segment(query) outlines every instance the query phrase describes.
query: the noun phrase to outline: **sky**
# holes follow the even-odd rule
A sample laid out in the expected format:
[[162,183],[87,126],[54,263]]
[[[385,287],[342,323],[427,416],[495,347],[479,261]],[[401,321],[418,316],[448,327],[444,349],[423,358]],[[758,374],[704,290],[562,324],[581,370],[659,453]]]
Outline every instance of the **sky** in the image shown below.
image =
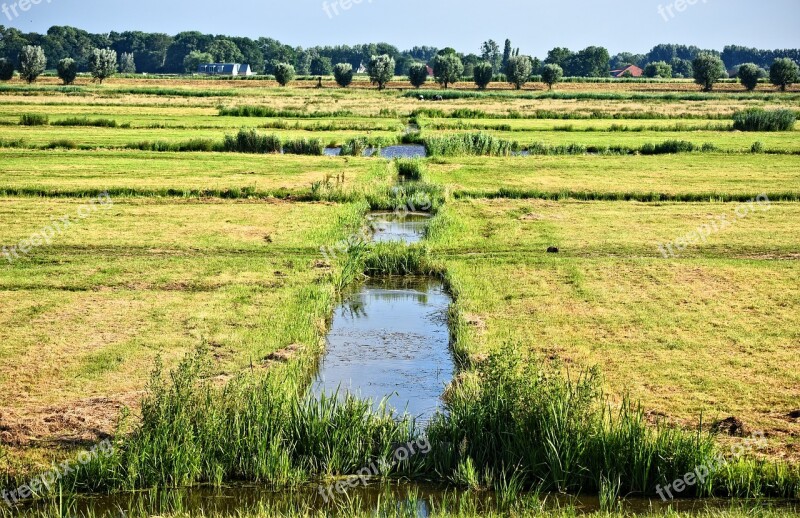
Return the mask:
[[677,43],[721,50],[727,44],[737,44],[765,49],[800,48],[800,0],[408,0],[16,0],[0,0],[0,25],[15,27],[25,32],[44,32],[52,25],[68,25],[99,33],[129,30],[174,34],[187,30],[235,36],[271,37],[294,46],[304,46],[388,42],[404,50],[416,45],[449,46],[466,53],[479,53],[481,42],[491,38],[501,44],[507,38],[525,54],[544,57],[549,49],[560,46],[578,50],[591,45],[605,46],[612,54],[624,51],[643,53],[659,43]]

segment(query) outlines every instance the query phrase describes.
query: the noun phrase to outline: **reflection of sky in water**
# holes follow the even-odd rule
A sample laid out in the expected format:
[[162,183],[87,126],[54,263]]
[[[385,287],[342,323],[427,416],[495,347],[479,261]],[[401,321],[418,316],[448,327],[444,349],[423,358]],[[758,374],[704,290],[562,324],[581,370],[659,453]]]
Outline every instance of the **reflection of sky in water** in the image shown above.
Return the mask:
[[313,386],[314,393],[332,393],[341,388],[363,398],[372,399],[377,406],[384,397],[390,396],[390,406],[401,412],[405,410],[422,421],[428,420],[439,407],[441,394],[455,374],[454,360],[450,351],[447,313],[451,300],[440,282],[425,280],[417,286],[384,284],[379,281],[371,281],[359,292],[351,296],[335,311],[332,326],[328,336],[328,346],[318,377]]
[[430,219],[428,215],[408,213],[407,214],[383,213],[375,213],[370,216],[371,222],[371,226],[374,230],[373,239],[374,242],[402,242],[410,244],[420,242],[424,237],[426,227]]
[[[380,149],[380,156],[387,159],[400,158],[421,158],[427,155],[425,147],[421,145],[399,145],[395,146],[388,146]],[[329,156],[341,156],[341,147],[324,148],[324,155]],[[369,148],[364,151],[364,156],[370,157],[376,153],[376,148]]]

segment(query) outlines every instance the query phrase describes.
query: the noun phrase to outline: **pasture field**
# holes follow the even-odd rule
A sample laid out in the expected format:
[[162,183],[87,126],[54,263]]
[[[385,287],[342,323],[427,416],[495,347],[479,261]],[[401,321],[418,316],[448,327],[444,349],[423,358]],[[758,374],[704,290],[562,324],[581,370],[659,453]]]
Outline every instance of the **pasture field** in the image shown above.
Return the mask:
[[[760,207],[743,219],[736,219],[733,204],[546,201],[467,200],[447,205],[432,243],[434,257],[443,257],[462,308],[472,326],[468,349],[480,356],[499,344],[511,342],[535,354],[545,354],[576,370],[599,364],[611,395],[629,394],[654,413],[696,426],[702,414],[711,420],[732,415],[784,438],[775,440],[797,456],[797,438],[791,434],[788,413],[800,396],[800,366],[795,348],[800,327],[794,305],[800,294],[797,223],[800,213],[795,203],[776,203]],[[709,236],[706,242],[688,248],[676,258],[664,258],[658,246],[692,231],[721,214],[731,219],[731,227]],[[556,258],[544,251],[554,245],[562,251]]]
[[[766,446],[716,473],[696,495],[800,498],[800,144],[797,132],[733,132],[733,112],[749,108],[800,110],[799,92],[745,94],[729,83],[703,98],[690,83],[566,83],[550,94],[539,83],[519,93],[497,84],[484,94],[460,84],[443,102],[422,101],[397,81],[381,93],[360,82],[346,90],[304,81],[283,89],[268,81],[118,80],[62,88],[46,77],[33,87],[14,82],[0,89],[0,422],[0,484],[11,487],[55,461],[63,461],[103,438],[114,437],[114,458],[93,463],[65,482],[66,491],[97,492],[248,482],[288,488],[345,476],[418,433],[410,424],[376,413],[359,401],[309,403],[304,396],[322,355],[335,306],[366,274],[430,274],[442,277],[454,301],[447,321],[460,372],[443,393],[448,414],[426,429],[437,453],[399,468],[395,476],[505,494],[535,490],[518,515],[572,516],[578,511],[541,505],[539,492],[652,496],[655,488],[754,432],[765,436]],[[219,142],[243,129],[288,139],[320,139],[324,146],[340,146],[356,139],[384,145],[469,132],[527,145],[629,147],[625,155],[578,151],[564,155],[432,157],[399,164],[381,157],[136,150],[141,142],[180,143],[201,139]],[[354,244],[369,210],[430,208],[433,217],[422,242],[411,246]],[[672,139],[714,148],[646,156],[634,150]],[[445,506],[443,516],[492,516],[490,511]],[[706,510],[707,516],[755,515],[748,508]],[[48,125],[21,126],[23,114],[47,115]],[[745,428],[729,434],[713,425],[732,417]],[[105,127],[78,125],[82,119],[114,121]],[[270,116],[220,115],[241,108]],[[506,470],[517,462],[522,474],[509,481]],[[277,510],[262,508],[251,515],[266,517]],[[341,255],[323,253],[344,242]],[[764,508],[756,516],[782,515]]]

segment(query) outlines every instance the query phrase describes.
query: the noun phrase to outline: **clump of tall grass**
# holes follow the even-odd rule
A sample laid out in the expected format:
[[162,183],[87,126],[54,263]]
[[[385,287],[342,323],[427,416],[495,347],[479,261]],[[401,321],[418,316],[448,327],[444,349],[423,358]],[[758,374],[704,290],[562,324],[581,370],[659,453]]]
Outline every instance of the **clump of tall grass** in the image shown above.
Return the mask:
[[382,189],[374,189],[365,193],[366,201],[373,210],[386,210],[414,212],[427,212],[436,213],[445,201],[445,194],[442,186],[423,182],[408,182],[393,186],[387,186]]
[[24,139],[18,139],[12,140],[0,139],[0,148],[22,148],[26,146]]
[[310,380],[311,362],[300,361],[295,369],[278,375],[268,371],[264,374],[237,377],[220,389],[208,381],[207,352],[202,350],[189,357],[166,378],[158,366],[154,372],[141,407],[141,418],[132,433],[118,440],[113,455],[96,459],[82,468],[71,485],[76,489],[101,490],[189,486],[201,483],[219,484],[229,480],[252,480],[279,487],[315,478],[352,474],[371,463],[389,459],[394,446],[416,438],[412,424],[404,419],[398,419],[383,406],[375,411],[369,402],[337,394],[314,398],[305,395],[304,385]]
[[790,110],[776,110],[748,109],[734,114],[734,129],[741,131],[764,132],[787,131],[791,131],[795,125],[796,119],[796,114]]
[[125,149],[132,149],[144,151],[165,152],[202,152],[221,151],[222,147],[210,139],[191,139],[191,140],[179,142],[155,141],[143,141],[126,144]]
[[23,114],[20,118],[19,124],[23,126],[39,126],[48,125],[49,121],[47,116],[42,114]]
[[698,149],[692,142],[679,140],[671,140],[655,144],[649,143],[642,145],[639,152],[644,155],[672,154],[688,152],[692,152]]
[[92,119],[86,118],[72,117],[70,118],[64,119],[52,122],[51,124],[55,126],[62,126],[99,127],[116,128],[117,124],[116,120],[104,118]]
[[223,145],[224,150],[228,152],[251,153],[261,154],[268,153],[280,153],[282,150],[282,143],[280,138],[277,134],[267,135],[260,135],[253,129],[241,129],[236,136],[226,134]]
[[283,152],[288,154],[307,155],[323,155],[325,147],[321,139],[316,138],[312,139],[308,139],[302,138],[303,139],[288,140],[283,143]]
[[78,145],[74,141],[66,139],[60,139],[58,140],[49,142],[49,143],[43,146],[43,149],[77,149]]
[[425,162],[420,159],[396,159],[394,162],[400,177],[406,180],[417,181],[423,181],[425,173]]
[[597,371],[589,370],[574,379],[567,378],[557,367],[521,356],[518,347],[506,346],[477,365],[474,375],[460,379],[446,397],[446,413],[435,419],[427,431],[434,451],[428,457],[434,471],[445,474],[458,472],[465,462],[473,462],[483,481],[521,474],[525,488],[538,487],[545,491],[596,493],[613,479],[623,493],[652,494],[657,484],[669,483],[709,461],[715,453],[712,437],[699,433],[693,433],[659,425],[654,427],[648,424],[642,410],[627,401],[616,411],[604,399]]
[[341,147],[341,155],[346,156],[362,156],[369,146],[369,142],[367,137],[355,137],[345,142]]
[[477,133],[448,135],[427,137],[421,138],[429,156],[509,156],[520,149],[518,142],[497,138],[489,133]]
[[433,265],[429,257],[428,249],[423,246],[408,246],[403,243],[376,243],[368,247],[363,255],[363,271],[368,275],[430,275],[440,272],[440,268]]

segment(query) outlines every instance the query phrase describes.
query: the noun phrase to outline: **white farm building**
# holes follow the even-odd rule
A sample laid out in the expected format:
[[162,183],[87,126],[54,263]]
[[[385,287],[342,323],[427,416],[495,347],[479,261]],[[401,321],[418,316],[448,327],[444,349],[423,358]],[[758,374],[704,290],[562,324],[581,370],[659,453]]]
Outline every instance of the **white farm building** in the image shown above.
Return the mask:
[[252,76],[253,74],[251,67],[247,64],[225,63],[217,63],[213,64],[205,64],[198,67],[197,73],[201,74],[210,75],[246,76]]

